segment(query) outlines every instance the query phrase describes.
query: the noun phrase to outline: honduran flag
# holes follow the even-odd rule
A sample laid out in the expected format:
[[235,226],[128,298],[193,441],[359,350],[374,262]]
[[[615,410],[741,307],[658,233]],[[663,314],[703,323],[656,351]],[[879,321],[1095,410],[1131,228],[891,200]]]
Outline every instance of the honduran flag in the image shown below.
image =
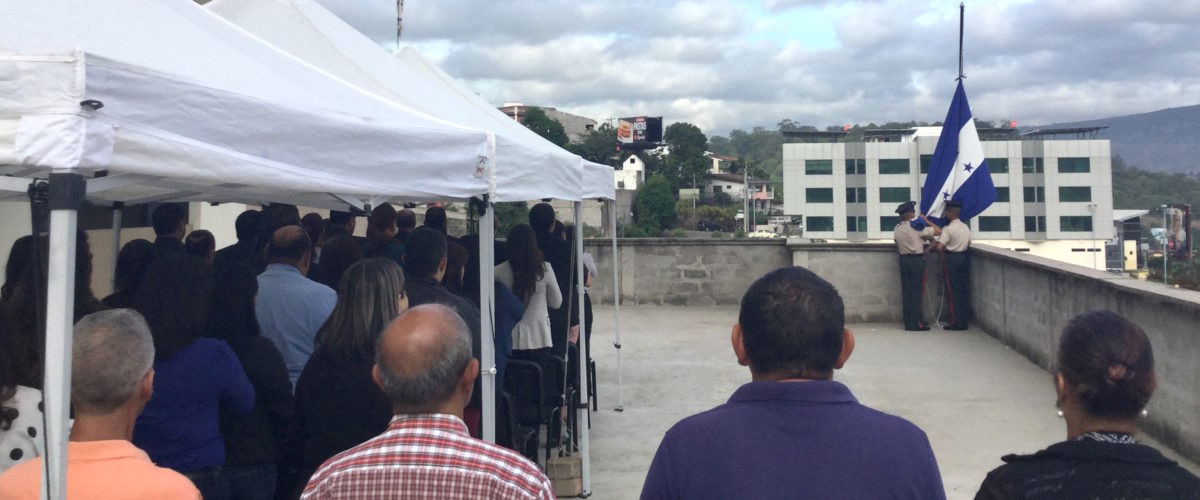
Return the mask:
[[943,213],[947,202],[952,200],[963,204],[961,219],[965,222],[981,213],[997,200],[997,194],[986,161],[963,86],[960,80],[943,126],[921,194],[921,211],[932,219],[944,221]]

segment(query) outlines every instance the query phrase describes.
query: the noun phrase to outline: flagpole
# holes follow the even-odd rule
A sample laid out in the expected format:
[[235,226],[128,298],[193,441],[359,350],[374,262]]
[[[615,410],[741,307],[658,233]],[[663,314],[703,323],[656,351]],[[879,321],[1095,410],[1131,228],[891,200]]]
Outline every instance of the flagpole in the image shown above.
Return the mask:
[[956,80],[960,80],[966,77],[963,70],[963,50],[964,28],[965,4],[960,1],[960,20],[958,62],[958,76]]

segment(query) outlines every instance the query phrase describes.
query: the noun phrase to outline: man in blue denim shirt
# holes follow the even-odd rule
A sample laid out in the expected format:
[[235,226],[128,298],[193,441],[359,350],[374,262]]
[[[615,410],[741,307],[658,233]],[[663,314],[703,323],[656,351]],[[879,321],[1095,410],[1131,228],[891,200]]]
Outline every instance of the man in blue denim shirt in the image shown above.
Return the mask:
[[306,275],[312,259],[312,243],[306,231],[300,226],[286,226],[275,231],[266,250],[269,264],[264,272],[258,276],[259,290],[256,305],[256,314],[262,335],[273,342],[279,349],[284,359],[293,388],[313,351],[316,333],[334,309],[337,298],[336,293],[329,287],[311,280]]
[[833,371],[842,367],[854,349],[854,337],[844,326],[844,305],[834,286],[800,266],[773,271],[755,282],[742,299],[739,323],[733,327],[732,346],[740,364],[749,367],[753,381],[740,387],[725,405],[680,421],[666,434],[653,461],[642,492],[641,499],[693,499],[842,498],[945,499],[945,494],[936,461],[925,433],[908,421],[860,405],[846,386],[832,380]]

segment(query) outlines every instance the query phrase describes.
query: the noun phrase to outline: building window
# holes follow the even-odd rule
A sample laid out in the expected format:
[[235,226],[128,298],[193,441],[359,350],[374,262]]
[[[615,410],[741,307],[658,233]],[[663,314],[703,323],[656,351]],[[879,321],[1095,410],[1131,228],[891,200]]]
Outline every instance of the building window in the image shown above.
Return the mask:
[[908,159],[879,159],[879,174],[908,174],[910,171],[910,163]]
[[1008,158],[988,158],[986,160],[989,171],[994,174],[1005,174],[1009,173],[1009,165]]
[[1091,187],[1059,187],[1059,202],[1088,202],[1092,201],[1091,194]]
[[807,203],[833,203],[833,188],[807,188],[805,193]]
[[1044,173],[1044,161],[1042,157],[1032,158],[1027,157],[1022,159],[1022,171],[1027,174],[1038,173]]
[[846,199],[847,203],[867,203],[866,188],[846,188]]
[[834,229],[833,217],[806,217],[806,230],[813,232],[832,232]]
[[714,194],[721,193],[722,191],[722,187],[719,185],[714,185],[713,187],[712,185],[713,192]]
[[997,197],[997,202],[1002,203],[1006,203],[1010,202],[1010,187],[996,187]]
[[881,230],[888,230],[894,228],[900,223],[900,217],[896,216],[884,216],[880,218],[880,224]]
[[805,160],[805,171],[806,175],[832,175],[832,160],[815,160],[811,159],[809,160]]
[[846,175],[865,175],[865,159],[845,159]]
[[867,216],[847,216],[847,232],[867,232]]
[[1045,194],[1044,187],[1040,186],[1035,187],[1031,186],[1026,186],[1024,189],[1024,203],[1045,203]]
[[885,187],[880,189],[879,201],[883,203],[903,203],[912,200],[910,188],[902,187]]
[[1058,158],[1058,173],[1090,173],[1090,158],[1084,157],[1079,158]]
[[1046,220],[1044,216],[1025,216],[1025,231],[1029,233],[1042,233],[1046,232]]
[[1009,217],[1005,216],[982,216],[978,218],[978,227],[980,232],[1007,232],[1011,231],[1011,221]]
[[920,174],[928,174],[932,161],[933,155],[920,155]]
[[1060,216],[1060,230],[1064,232],[1091,232],[1093,228],[1092,216]]

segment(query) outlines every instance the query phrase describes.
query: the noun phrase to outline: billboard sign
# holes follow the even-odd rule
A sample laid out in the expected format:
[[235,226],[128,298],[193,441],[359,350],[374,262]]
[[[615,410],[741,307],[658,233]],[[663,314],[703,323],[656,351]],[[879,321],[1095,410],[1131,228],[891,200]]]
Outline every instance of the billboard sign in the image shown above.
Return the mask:
[[662,141],[662,117],[655,117],[639,116],[641,117],[620,118],[618,122],[617,133],[618,145],[625,147],[634,146],[657,147]]
[[1191,221],[1190,205],[1183,204],[1167,205],[1165,216],[1166,238],[1166,250],[1172,260],[1190,260],[1192,252]]

